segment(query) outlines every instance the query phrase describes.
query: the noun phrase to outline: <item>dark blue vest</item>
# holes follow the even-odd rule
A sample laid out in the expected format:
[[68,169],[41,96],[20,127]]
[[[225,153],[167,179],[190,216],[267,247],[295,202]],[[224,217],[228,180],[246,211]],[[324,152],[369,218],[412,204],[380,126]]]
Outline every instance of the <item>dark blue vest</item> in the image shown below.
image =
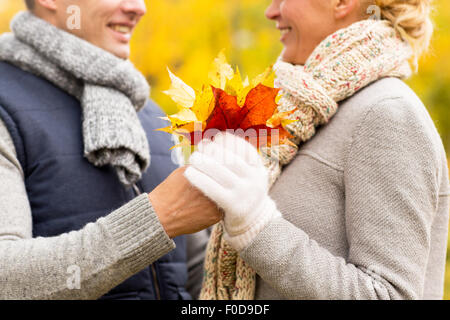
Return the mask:
[[[4,62],[0,62],[0,116],[5,123],[13,139],[19,160],[24,171],[26,188],[32,211],[33,227],[33,237],[49,237],[80,229],[88,223],[108,214],[137,196],[132,188],[126,189],[120,183],[113,168],[109,166],[98,168],[87,161],[83,156],[83,144],[81,128],[81,110],[79,101],[45,80]],[[177,248],[147,268],[136,274],[112,290],[102,298],[107,299],[191,299],[185,288],[187,279],[186,246],[184,237],[175,238]],[[151,152],[151,165],[137,185],[142,192],[149,192],[169,175],[177,167],[171,160],[170,149],[172,145],[169,134],[153,130],[165,126],[164,121],[157,118],[163,114],[154,103],[150,102],[137,114],[147,134]]]

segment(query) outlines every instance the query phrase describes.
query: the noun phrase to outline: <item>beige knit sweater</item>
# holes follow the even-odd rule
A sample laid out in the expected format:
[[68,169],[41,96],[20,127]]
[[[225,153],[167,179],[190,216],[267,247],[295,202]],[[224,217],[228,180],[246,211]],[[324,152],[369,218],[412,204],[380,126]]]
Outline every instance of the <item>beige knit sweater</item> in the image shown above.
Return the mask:
[[386,78],[372,84],[340,104],[338,112],[327,125],[319,129],[315,137],[301,147],[297,156],[286,168],[271,190],[271,195],[284,217],[272,221],[242,253],[241,257],[257,271],[256,299],[442,299],[445,267],[449,210],[449,181],[446,156],[441,139],[425,107],[408,86],[398,79]]

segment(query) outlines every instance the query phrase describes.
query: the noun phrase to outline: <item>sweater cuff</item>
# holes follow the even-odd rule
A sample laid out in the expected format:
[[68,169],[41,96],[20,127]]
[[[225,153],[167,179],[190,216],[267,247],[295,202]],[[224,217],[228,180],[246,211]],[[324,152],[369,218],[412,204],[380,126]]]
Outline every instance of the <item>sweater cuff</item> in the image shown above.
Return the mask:
[[136,273],[149,265],[175,248],[176,246],[174,241],[170,239],[160,222],[149,200],[147,193],[144,193],[113,212],[104,218],[107,227],[119,251],[119,260],[127,265],[131,272]]
[[252,242],[265,227],[273,220],[282,216],[277,208],[275,203],[272,199],[268,198],[267,204],[263,208],[264,212],[260,213],[260,214],[256,222],[254,222],[250,228],[243,233],[236,235],[231,236],[227,231],[224,227],[224,240],[229,243],[232,248],[239,252],[243,250],[251,244]]

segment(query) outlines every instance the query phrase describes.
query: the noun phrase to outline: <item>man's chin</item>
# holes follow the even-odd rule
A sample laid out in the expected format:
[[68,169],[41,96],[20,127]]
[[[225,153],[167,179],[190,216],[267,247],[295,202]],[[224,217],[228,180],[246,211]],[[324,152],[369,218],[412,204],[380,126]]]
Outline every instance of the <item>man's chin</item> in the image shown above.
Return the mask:
[[109,52],[117,57],[125,60],[129,58],[130,54],[130,49],[128,45],[126,46],[116,46],[112,47],[112,46],[102,48],[105,50]]

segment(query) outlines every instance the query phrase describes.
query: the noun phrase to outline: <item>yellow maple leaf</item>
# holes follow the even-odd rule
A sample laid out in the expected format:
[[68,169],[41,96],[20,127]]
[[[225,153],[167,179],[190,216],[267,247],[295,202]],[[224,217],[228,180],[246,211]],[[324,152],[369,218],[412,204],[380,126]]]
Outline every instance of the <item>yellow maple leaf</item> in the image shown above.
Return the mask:
[[166,94],[182,109],[188,109],[192,107],[196,98],[196,95],[194,90],[171,72],[169,69],[168,70],[171,81],[171,86],[169,90],[164,91],[162,92]]
[[268,87],[272,87],[274,86],[275,74],[272,65],[265,70],[265,71],[254,78],[251,83],[252,87],[256,87],[259,83]]
[[228,79],[232,79],[234,74],[232,67],[228,63],[223,50],[219,54],[217,58],[215,58],[211,66],[208,76],[212,86],[224,90]]
[[233,77],[228,81],[227,82],[225,88],[225,92],[229,94],[237,97],[237,102],[240,107],[244,105],[246,97],[249,92],[252,88],[249,84],[248,78],[247,78],[243,81],[238,67],[236,67],[236,72],[235,72]]
[[172,127],[173,126],[169,126],[167,127],[154,129],[157,131],[160,131],[170,133],[170,134],[174,133],[174,131]]
[[192,110],[187,108],[182,108],[178,113],[171,115],[167,116],[167,120],[169,120],[173,125],[178,126],[188,123],[192,122],[197,121],[197,118],[195,114]]
[[215,105],[215,101],[213,92],[211,86],[207,85],[204,85],[201,91],[197,92],[196,97],[194,104],[191,109],[196,116],[197,120],[202,122],[206,122],[209,116],[213,110]]
[[275,128],[281,126],[285,127],[287,125],[297,121],[298,120],[292,119],[288,119],[288,115],[289,117],[294,111],[295,113],[295,109],[292,110],[284,112],[279,112],[275,113],[272,117],[267,120],[266,125],[271,128]]

